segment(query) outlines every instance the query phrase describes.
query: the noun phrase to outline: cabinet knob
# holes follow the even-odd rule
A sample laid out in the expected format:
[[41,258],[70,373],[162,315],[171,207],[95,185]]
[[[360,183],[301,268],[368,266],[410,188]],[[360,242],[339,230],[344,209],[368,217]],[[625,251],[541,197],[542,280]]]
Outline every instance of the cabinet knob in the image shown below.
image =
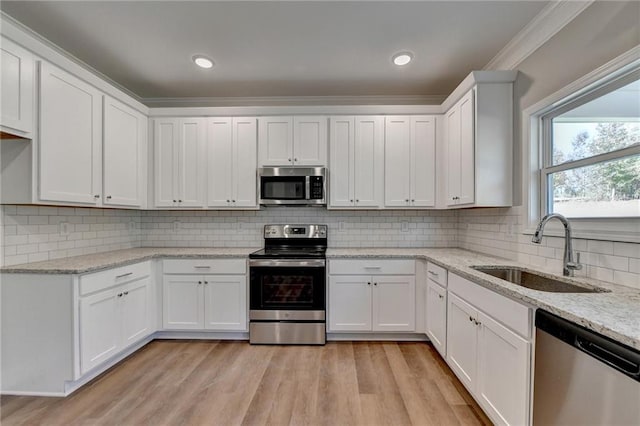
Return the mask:
[[410,201],[408,199],[403,201],[405,201],[407,203]]
[[228,199],[227,198],[226,202],[229,203],[232,201]]
[[105,198],[108,200],[112,199],[112,196],[109,195]]
[[411,202],[415,202],[415,199],[412,199]]
[[368,284],[370,287],[371,283],[372,282],[367,282],[367,286]]
[[118,292],[117,297],[122,297],[123,295],[123,293],[119,293]]
[[359,199],[354,200],[356,201],[357,204],[359,201]]
[[201,285],[202,283],[202,281],[198,281],[198,285]]
[[349,201],[353,203],[355,201],[353,199],[349,199],[351,200]]
[[99,196],[101,195],[97,194],[93,196],[95,197],[93,198],[97,199],[101,197]]
[[292,159],[290,158],[287,159],[289,160],[287,161],[292,162]]
[[126,291],[123,293],[125,296],[129,294],[129,293],[130,292]]
[[472,316],[469,316],[469,321],[472,322],[473,320]]
[[173,203],[176,203],[177,201],[178,200],[173,200]]
[[439,299],[443,299],[445,297],[442,295],[438,295],[439,297]]
[[236,200],[232,200],[233,203],[236,203]]
[[179,203],[182,203],[182,200],[178,200]]
[[206,286],[208,283],[208,281],[205,280],[204,283]]
[[377,286],[377,284],[378,283],[374,282],[374,286]]
[[294,158],[294,162],[297,162],[299,160],[296,158]]

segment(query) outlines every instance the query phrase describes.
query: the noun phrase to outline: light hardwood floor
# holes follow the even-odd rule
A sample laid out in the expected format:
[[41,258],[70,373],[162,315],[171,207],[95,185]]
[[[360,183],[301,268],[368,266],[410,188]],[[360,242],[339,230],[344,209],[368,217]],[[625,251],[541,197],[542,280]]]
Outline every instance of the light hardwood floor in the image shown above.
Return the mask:
[[245,342],[195,341],[161,341],[154,341],[67,398],[2,396],[0,407],[0,419],[3,426],[16,424],[87,425],[99,424],[200,425],[272,424],[277,425],[472,425],[491,424],[429,343],[331,342],[322,347],[306,346],[252,346]]

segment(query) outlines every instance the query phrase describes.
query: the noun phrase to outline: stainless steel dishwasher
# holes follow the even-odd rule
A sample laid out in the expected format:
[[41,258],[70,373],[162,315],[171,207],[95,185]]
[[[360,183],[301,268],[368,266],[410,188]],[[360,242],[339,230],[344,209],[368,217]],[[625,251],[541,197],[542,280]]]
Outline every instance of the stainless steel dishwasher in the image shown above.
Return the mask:
[[640,352],[540,309],[536,313],[536,336],[533,420],[534,425],[640,425]]

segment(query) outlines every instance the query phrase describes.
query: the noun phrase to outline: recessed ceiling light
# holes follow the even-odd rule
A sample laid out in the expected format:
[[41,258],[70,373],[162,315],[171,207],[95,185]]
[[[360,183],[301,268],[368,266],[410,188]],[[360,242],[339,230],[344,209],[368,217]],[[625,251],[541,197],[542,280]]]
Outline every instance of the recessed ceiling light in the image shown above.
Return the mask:
[[192,59],[195,64],[202,68],[208,69],[213,67],[214,63],[212,60],[202,55],[196,55],[192,57]]
[[412,60],[413,56],[410,52],[402,52],[395,54],[392,58],[392,60],[395,65],[402,66],[406,65]]

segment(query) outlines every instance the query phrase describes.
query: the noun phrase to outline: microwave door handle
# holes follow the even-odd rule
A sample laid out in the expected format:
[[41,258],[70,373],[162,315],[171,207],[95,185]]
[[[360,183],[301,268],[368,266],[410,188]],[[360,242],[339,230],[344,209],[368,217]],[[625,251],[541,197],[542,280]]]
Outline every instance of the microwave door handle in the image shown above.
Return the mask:
[[309,176],[305,176],[305,194],[304,199],[310,199],[311,197],[310,187],[311,187],[310,183],[311,177]]

